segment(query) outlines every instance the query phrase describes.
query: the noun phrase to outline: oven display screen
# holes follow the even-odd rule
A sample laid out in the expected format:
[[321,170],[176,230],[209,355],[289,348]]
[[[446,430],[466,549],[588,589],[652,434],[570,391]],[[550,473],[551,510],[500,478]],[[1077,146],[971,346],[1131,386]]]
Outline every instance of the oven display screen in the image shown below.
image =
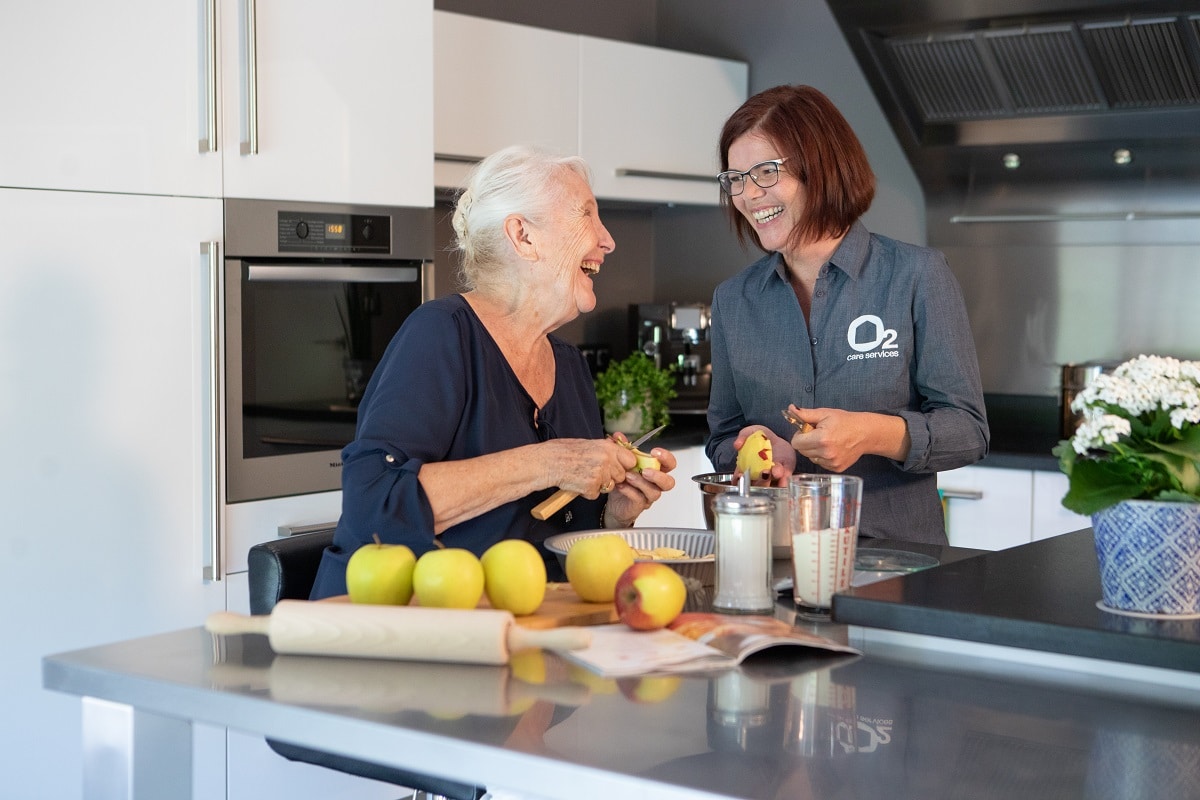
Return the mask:
[[278,247],[280,252],[307,253],[337,253],[342,254],[367,253],[387,255],[391,254],[391,217],[384,214],[376,215],[338,214],[286,211],[278,211]]

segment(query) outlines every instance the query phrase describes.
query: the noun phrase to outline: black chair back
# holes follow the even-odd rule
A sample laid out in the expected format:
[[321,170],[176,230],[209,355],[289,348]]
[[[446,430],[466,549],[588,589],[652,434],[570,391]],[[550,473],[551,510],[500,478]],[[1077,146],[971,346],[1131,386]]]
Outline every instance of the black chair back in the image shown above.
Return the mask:
[[[254,545],[248,553],[248,571],[251,614],[266,615],[281,599],[307,599],[312,589],[323,552],[333,541],[333,529],[285,537]],[[290,760],[321,766],[341,772],[414,789],[420,792],[453,800],[478,800],[487,792],[482,787],[360,760],[267,738],[266,743],[277,753]]]

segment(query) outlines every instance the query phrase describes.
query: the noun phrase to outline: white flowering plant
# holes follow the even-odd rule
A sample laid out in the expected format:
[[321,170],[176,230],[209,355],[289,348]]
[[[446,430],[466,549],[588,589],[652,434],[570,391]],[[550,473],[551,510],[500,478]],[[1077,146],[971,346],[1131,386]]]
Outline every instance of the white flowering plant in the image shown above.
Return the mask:
[[1200,503],[1200,361],[1182,361],[1167,357],[1143,355],[1125,362],[1109,373],[1099,375],[1077,395],[1070,408],[1083,416],[1072,438],[1060,441],[1053,451],[1069,481],[1069,488],[1061,503],[1076,513],[1090,515],[1125,500],[1150,500]]

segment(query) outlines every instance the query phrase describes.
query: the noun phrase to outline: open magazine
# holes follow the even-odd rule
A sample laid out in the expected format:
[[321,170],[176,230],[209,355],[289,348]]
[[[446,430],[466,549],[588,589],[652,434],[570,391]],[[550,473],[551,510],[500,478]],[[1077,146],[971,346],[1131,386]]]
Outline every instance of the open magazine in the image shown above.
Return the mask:
[[592,638],[590,646],[582,650],[564,651],[561,655],[604,677],[623,677],[659,672],[683,672],[717,670],[736,666],[752,654],[771,648],[785,646],[855,654],[862,654],[857,649],[815,634],[799,630],[782,620],[767,616],[733,616],[720,614],[688,612],[680,615],[669,628],[653,631],[635,631],[623,624],[591,626]]

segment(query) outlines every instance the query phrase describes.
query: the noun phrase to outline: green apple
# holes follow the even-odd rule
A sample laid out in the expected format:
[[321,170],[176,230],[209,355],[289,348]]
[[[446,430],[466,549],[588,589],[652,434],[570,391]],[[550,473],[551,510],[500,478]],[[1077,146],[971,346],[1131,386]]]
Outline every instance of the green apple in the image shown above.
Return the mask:
[[508,611],[518,616],[531,614],[538,609],[544,600],[547,579],[544,561],[536,547],[525,539],[507,539],[490,546],[480,559],[485,575],[485,592],[492,607]]
[[476,608],[484,593],[485,577],[484,569],[478,557],[469,551],[461,548],[443,548],[427,552],[418,559],[413,574],[413,586],[420,605],[426,607],[456,608],[469,609]]
[[613,602],[616,583],[623,571],[635,562],[635,554],[625,539],[615,534],[605,534],[578,539],[568,550],[565,561],[565,572],[572,587],[583,601],[604,603]]
[[617,580],[614,595],[615,606],[620,620],[635,630],[653,630],[665,627],[675,620],[683,610],[687,596],[687,590],[682,578],[674,569],[660,562],[652,561],[640,561],[627,568]]
[[355,603],[389,605],[408,605],[413,593],[413,575],[416,559],[411,549],[404,545],[391,545],[380,543],[377,536],[375,543],[361,546],[351,555],[346,568],[346,583],[350,600]]

